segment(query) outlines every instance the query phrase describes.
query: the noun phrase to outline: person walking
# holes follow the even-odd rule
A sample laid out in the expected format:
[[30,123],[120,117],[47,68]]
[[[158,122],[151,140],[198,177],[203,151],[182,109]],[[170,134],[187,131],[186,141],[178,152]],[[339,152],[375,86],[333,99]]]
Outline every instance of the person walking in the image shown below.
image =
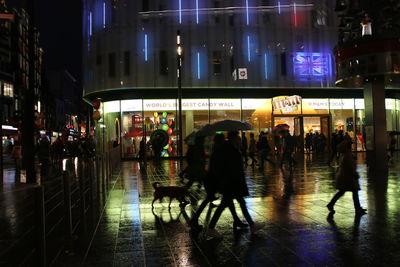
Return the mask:
[[19,142],[20,141],[15,141],[14,144],[11,154],[11,156],[13,159],[15,164],[15,168],[16,172],[18,172],[20,171],[21,157],[21,146]]
[[206,174],[205,166],[206,162],[206,157],[204,149],[204,142],[205,136],[196,136],[195,138],[194,145],[191,145],[188,150],[186,156],[187,164],[187,176],[189,180],[185,187],[190,188],[194,182],[198,182],[200,188],[205,178]]
[[340,191],[338,191],[327,205],[328,210],[332,213],[335,213],[334,206],[338,199],[343,196],[346,191],[352,192],[353,196],[353,202],[356,214],[357,215],[362,215],[366,213],[366,209],[362,208],[359,201],[358,191],[360,190],[359,181],[358,183],[359,175],[356,170],[356,162],[351,152],[349,144],[345,140],[338,145],[338,152],[341,153],[339,169],[336,175],[336,188]]
[[[200,205],[191,219],[189,223],[192,228],[203,228],[199,225],[198,220],[202,212],[209,202],[211,203],[218,198],[214,195],[217,193],[218,189],[216,182],[217,177],[213,177],[219,167],[216,163],[216,155],[219,153],[214,153],[221,148],[225,141],[225,137],[224,134],[218,134],[214,136],[212,152],[210,159],[209,168],[204,180],[204,185],[207,195]],[[243,223],[240,219],[237,214],[234,206],[232,201],[232,205],[228,206],[234,220],[234,228],[243,228],[248,226],[247,224]]]
[[271,161],[268,157],[271,150],[271,148],[268,142],[268,140],[266,134],[260,134],[260,140],[258,144],[260,159],[260,164],[259,169],[262,170],[264,169],[265,160],[271,163],[272,165],[276,165],[275,164],[272,160]]
[[156,134],[153,139],[151,144],[153,152],[154,160],[154,161],[156,164],[160,163],[161,158],[162,144],[161,135],[157,134]]
[[221,149],[215,152],[215,166],[219,166],[213,171],[213,176],[215,177],[218,190],[222,195],[222,199],[211,220],[208,228],[207,235],[211,237],[222,237],[215,229],[217,223],[223,210],[233,204],[233,199],[236,199],[240,205],[243,214],[250,227],[252,233],[262,228],[265,224],[261,223],[255,223],[252,219],[247,209],[244,197],[249,195],[248,189],[246,184],[242,158],[240,151],[240,146],[241,144],[238,132],[228,132],[228,140],[222,145]]
[[257,149],[255,137],[254,133],[250,133],[249,150],[249,157],[250,157],[252,161],[251,165],[254,169],[255,164],[257,163],[256,156]]
[[42,136],[36,149],[36,150],[40,165],[40,174],[42,178],[47,175],[47,170],[50,160],[50,143],[47,137],[48,136]]
[[244,132],[242,132],[241,143],[241,150],[242,156],[244,160],[246,167],[248,164],[247,165],[248,160],[247,152],[248,146],[248,142],[246,136]]
[[284,130],[282,131],[283,141],[283,150],[280,163],[280,167],[282,170],[283,166],[283,164],[286,160],[289,164],[291,169],[297,163],[293,157],[293,154],[295,150],[296,145],[296,141],[294,137],[292,136],[288,130]]

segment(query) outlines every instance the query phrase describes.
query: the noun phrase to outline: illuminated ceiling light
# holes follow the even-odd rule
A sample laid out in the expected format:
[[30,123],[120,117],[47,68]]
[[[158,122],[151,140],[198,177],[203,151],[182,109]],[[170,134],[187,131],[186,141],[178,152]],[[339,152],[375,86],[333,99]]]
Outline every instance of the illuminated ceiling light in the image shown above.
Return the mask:
[[278,14],[281,14],[281,5],[279,0],[278,3]]

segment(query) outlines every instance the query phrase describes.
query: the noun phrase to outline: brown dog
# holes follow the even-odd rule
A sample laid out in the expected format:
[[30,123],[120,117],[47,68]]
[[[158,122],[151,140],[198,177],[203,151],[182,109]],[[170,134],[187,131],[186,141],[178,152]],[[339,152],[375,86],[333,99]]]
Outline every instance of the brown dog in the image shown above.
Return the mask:
[[153,202],[152,203],[152,208],[154,208],[154,203],[156,200],[160,200],[160,203],[164,197],[170,197],[169,206],[168,205],[169,209],[173,198],[176,199],[180,202],[180,206],[183,207],[189,203],[186,199],[186,197],[189,197],[189,192],[187,188],[186,187],[172,186],[160,186],[160,182],[154,182],[153,184],[153,188],[155,189]]

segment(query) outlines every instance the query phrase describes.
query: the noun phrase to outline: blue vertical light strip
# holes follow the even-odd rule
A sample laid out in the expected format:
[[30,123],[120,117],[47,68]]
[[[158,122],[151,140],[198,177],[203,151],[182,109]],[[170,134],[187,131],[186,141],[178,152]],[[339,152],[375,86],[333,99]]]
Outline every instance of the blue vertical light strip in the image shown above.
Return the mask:
[[198,1],[200,0],[196,0],[196,23],[199,24],[199,4]]
[[144,52],[145,60],[147,63],[148,59],[148,38],[147,34],[145,34],[144,39]]
[[92,34],[92,12],[89,12],[89,36],[93,35]]
[[264,68],[265,80],[268,80],[268,67],[267,62],[268,64],[267,59],[267,53],[265,53],[264,56]]
[[181,0],[179,0],[179,24],[182,24],[182,4]]
[[107,3],[103,2],[103,28],[107,27],[106,26],[106,4]]
[[278,13],[281,14],[281,4],[279,0],[278,3]]
[[248,0],[246,0],[246,24],[249,25],[249,9]]
[[200,62],[200,54],[201,53],[197,52],[197,79],[200,79],[201,78],[200,73],[200,65],[201,67]]
[[252,61],[251,60],[250,51],[250,37],[248,34],[247,39],[247,48],[248,52],[247,50],[248,54],[248,62]]

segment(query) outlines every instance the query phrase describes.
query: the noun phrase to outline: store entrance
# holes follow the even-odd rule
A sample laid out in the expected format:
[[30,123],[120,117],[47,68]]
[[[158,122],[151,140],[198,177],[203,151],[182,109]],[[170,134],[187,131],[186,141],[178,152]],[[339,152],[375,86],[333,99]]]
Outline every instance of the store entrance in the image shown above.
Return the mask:
[[319,134],[323,134],[326,140],[325,149],[326,150],[330,149],[328,145],[330,142],[330,117],[328,116],[274,116],[273,121],[274,126],[281,124],[285,124],[289,125],[289,130],[291,135],[298,137],[299,147],[303,147],[305,150],[305,139],[307,134],[313,134],[311,135]]

